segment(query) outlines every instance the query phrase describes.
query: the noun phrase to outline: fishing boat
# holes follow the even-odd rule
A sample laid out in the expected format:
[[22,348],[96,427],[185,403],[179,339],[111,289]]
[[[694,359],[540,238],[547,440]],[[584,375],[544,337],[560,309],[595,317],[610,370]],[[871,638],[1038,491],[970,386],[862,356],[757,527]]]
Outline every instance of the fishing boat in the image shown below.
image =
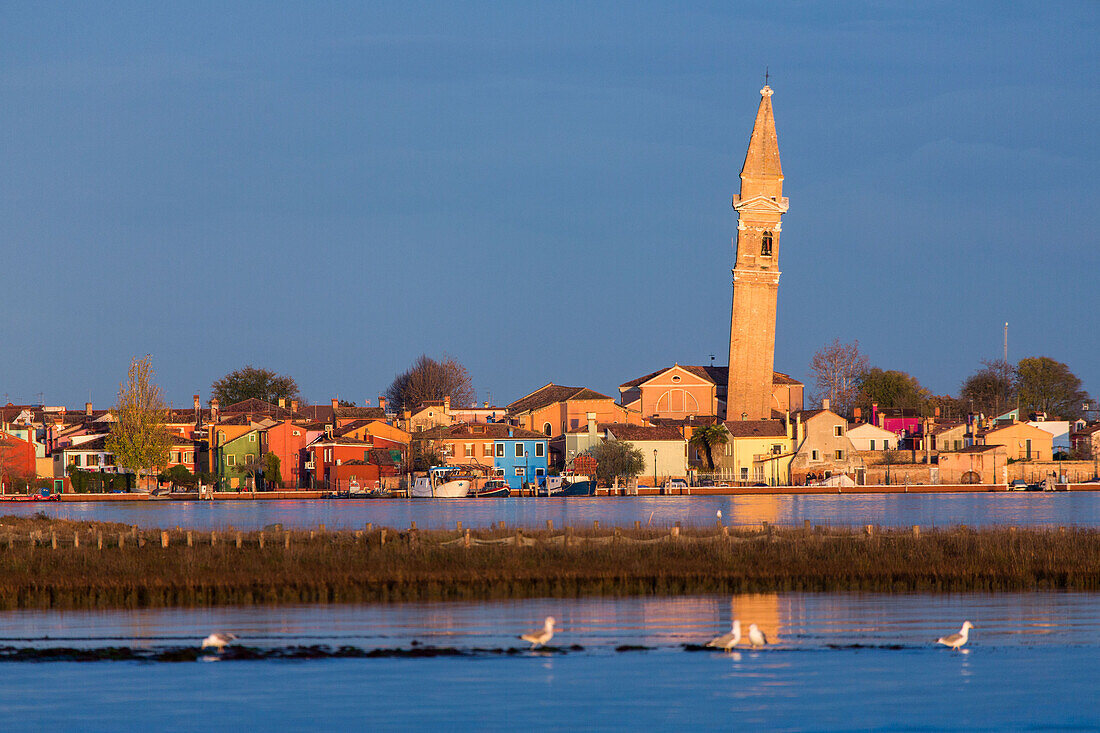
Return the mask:
[[474,482],[473,477],[462,468],[454,466],[437,466],[430,469],[427,476],[417,477],[410,492],[410,498],[463,498],[467,497]]
[[546,478],[546,484],[538,489],[537,496],[560,497],[595,496],[596,481],[591,477],[586,475],[566,473],[560,476],[550,476]]
[[468,496],[472,498],[503,498],[510,496],[510,489],[508,483],[504,479],[494,478],[488,480],[471,490]]

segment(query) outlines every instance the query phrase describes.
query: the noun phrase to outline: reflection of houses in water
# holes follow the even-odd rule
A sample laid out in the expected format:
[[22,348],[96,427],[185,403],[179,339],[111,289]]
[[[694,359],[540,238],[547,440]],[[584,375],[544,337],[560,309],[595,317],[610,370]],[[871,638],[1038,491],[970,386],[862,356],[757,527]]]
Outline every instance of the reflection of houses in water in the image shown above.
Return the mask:
[[742,496],[730,497],[729,511],[723,510],[723,523],[735,525],[757,525],[765,522],[777,524],[780,513],[780,501],[784,498],[777,495],[761,495],[757,496]]
[[732,606],[733,617],[740,619],[743,633],[747,634],[749,624],[754,623],[763,631],[770,643],[777,643],[781,638],[783,629],[789,626],[792,602],[790,595],[781,598],[778,594],[741,594],[733,597]]

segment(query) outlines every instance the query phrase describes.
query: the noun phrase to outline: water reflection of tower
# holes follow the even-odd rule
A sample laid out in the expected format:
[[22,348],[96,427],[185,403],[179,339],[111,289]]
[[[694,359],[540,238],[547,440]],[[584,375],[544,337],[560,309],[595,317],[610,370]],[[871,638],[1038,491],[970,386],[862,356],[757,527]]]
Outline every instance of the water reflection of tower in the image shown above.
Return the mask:
[[730,497],[728,511],[724,510],[724,516],[728,516],[730,522],[733,526],[750,525],[758,525],[764,522],[775,524],[779,522],[781,500],[790,501],[773,493],[766,495],[745,495]]
[[734,596],[732,603],[733,617],[741,620],[743,631],[747,632],[748,625],[754,623],[764,632],[770,643],[778,642],[784,630],[788,625],[790,613],[790,597],[780,598],[779,594],[745,594]]

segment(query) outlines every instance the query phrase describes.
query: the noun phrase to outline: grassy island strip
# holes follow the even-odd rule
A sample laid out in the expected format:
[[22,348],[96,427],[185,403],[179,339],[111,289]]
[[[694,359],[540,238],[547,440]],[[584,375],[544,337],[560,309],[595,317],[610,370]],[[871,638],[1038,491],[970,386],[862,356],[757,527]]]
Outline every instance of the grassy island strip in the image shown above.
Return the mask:
[[118,524],[7,516],[0,518],[0,609],[168,607],[236,604],[325,603],[615,595],[802,591],[984,591],[1045,589],[1100,590],[1100,530],[1068,528],[971,530],[967,528],[906,530],[765,527],[749,529],[609,528],[434,530],[372,528],[354,531],[234,531],[142,530]]

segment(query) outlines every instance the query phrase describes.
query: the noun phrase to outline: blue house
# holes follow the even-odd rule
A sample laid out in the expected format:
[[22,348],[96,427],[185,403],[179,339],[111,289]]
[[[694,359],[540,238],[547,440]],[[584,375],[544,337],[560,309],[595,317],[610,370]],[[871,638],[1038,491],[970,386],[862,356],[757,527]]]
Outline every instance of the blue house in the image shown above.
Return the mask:
[[524,484],[533,482],[544,483],[548,468],[549,438],[544,434],[517,427],[507,426],[507,436],[494,438],[494,467],[508,482],[510,489],[519,490]]

